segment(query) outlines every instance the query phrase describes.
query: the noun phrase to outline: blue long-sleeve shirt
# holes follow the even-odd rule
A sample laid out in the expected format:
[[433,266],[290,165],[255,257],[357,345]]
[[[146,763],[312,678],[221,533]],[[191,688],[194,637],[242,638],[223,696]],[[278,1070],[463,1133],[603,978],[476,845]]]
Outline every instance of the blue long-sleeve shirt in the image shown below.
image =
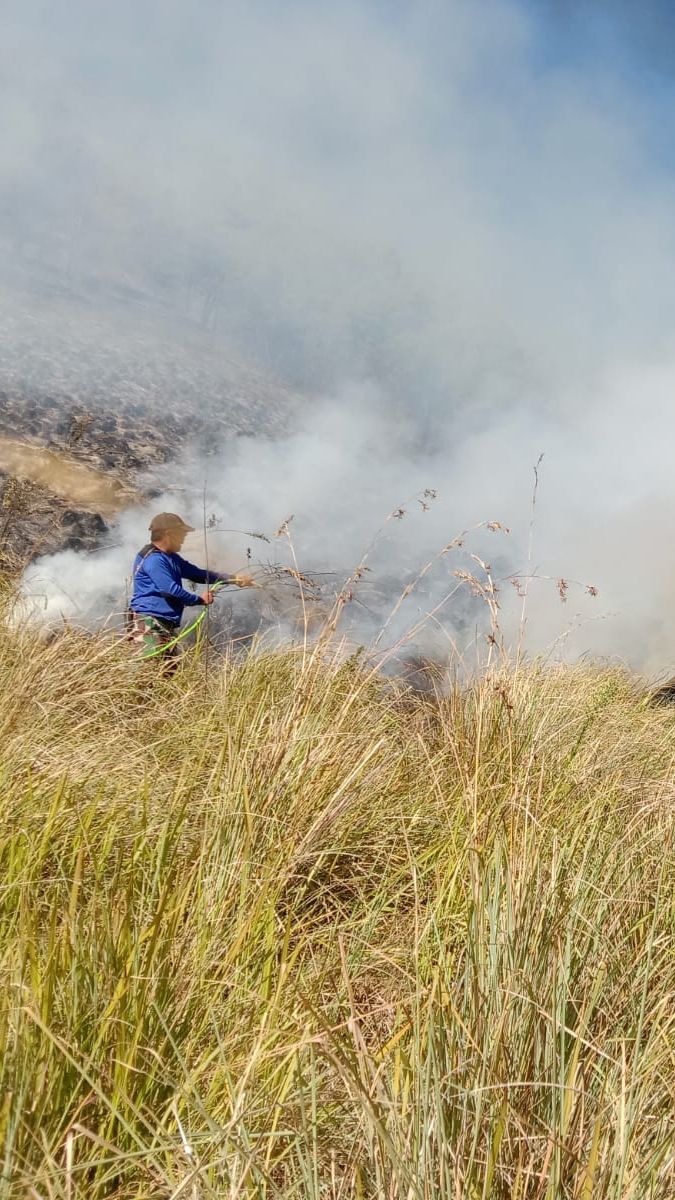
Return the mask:
[[154,616],[177,627],[180,622],[184,607],[204,604],[201,596],[182,587],[182,578],[200,584],[225,583],[233,582],[232,576],[200,568],[177,554],[154,549],[150,551],[146,548],[137,554],[133,567],[133,589],[130,606],[132,612]]

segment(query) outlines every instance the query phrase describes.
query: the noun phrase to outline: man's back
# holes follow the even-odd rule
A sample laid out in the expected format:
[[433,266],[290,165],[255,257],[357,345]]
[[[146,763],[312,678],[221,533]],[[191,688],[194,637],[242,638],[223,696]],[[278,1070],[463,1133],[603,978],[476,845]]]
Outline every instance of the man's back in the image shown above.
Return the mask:
[[136,555],[133,568],[133,588],[130,606],[132,612],[152,616],[175,625],[179,624],[185,606],[194,606],[204,604],[201,596],[184,588],[182,584],[183,577],[197,583],[208,582],[212,574],[202,570],[176,553],[164,551],[150,543]]

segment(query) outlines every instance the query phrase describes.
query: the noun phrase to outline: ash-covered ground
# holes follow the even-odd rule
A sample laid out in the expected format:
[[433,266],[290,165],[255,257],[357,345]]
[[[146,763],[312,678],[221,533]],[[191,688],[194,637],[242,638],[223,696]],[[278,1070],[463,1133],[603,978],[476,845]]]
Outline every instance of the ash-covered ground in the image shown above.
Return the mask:
[[[179,323],[148,300],[80,292],[23,278],[0,290],[0,549],[5,563],[24,564],[35,556],[67,549],[94,549],[124,503],[123,492],[150,497],[164,486],[162,468],[189,446],[204,458],[229,439],[243,436],[276,437],[290,428],[299,398],[263,374],[234,359],[213,336],[188,323]],[[79,463],[121,485],[119,506],[96,502],[95,489],[72,488],[59,477],[59,460]],[[35,471],[30,461],[16,465],[18,450],[25,446],[49,451],[52,462]]]

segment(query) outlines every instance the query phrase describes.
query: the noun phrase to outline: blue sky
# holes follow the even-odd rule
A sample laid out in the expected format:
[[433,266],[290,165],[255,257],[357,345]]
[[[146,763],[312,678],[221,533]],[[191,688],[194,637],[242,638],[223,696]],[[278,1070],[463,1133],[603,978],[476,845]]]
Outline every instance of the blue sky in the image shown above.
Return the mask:
[[524,0],[531,12],[549,31],[552,52],[572,57],[588,56],[621,71],[634,72],[638,75],[671,78],[675,67],[675,11],[671,0]]
[[[522,0],[524,7],[540,30],[538,49],[545,69],[560,68],[594,70],[612,77],[650,108],[654,123],[652,134],[655,149],[673,157],[671,132],[664,122],[672,119],[675,102],[675,6],[671,0]],[[663,128],[659,124],[659,117],[664,121]]]
[[633,119],[641,123],[644,146],[657,169],[675,170],[675,4],[670,0],[522,0],[522,6],[538,31],[535,53],[543,72],[578,71],[587,76],[596,74],[600,83],[612,79],[616,88],[632,101]]

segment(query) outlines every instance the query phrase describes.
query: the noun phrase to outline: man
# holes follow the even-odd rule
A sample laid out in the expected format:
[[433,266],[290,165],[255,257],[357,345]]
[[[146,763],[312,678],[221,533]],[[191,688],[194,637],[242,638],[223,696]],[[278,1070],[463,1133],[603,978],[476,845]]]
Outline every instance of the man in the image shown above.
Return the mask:
[[186,590],[182,585],[182,579],[209,585],[217,582],[242,587],[254,586],[253,578],[244,574],[229,575],[202,569],[181,557],[179,552],[188,533],[195,531],[176,514],[164,512],[153,517],[150,526],[150,541],[136,556],[133,567],[133,588],[129,611],[129,637],[148,657],[157,650],[159,659],[168,659],[176,654],[176,640],[184,607],[210,606],[214,599],[214,594],[209,588],[202,594]]

